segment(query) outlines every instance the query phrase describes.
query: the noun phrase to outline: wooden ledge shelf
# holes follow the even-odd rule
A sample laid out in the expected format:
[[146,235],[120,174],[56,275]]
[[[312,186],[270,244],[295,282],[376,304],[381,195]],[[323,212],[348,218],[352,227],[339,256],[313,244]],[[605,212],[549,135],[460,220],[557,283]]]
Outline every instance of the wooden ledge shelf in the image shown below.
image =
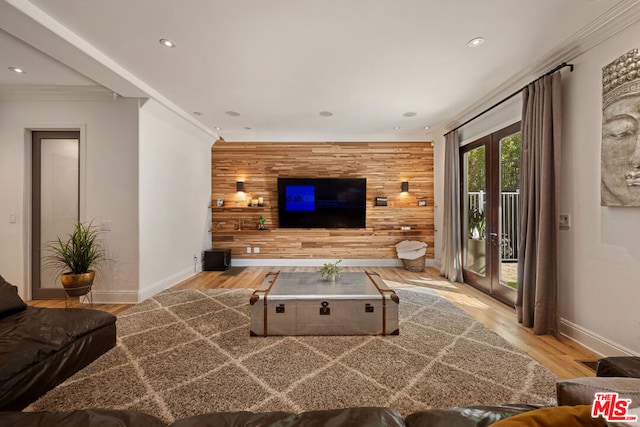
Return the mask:
[[266,229],[262,230],[254,229],[256,230],[250,229],[235,230],[223,229],[221,230],[219,229],[215,230],[210,230],[211,233],[218,234],[222,234],[243,233],[267,233],[272,231],[272,229]]
[[374,230],[374,234],[429,234],[433,234],[438,230],[432,229],[417,228],[413,228],[409,230],[395,229],[378,229]]
[[258,233],[263,233],[278,232],[284,234],[301,234],[299,233],[309,234],[318,233],[325,234],[329,233],[334,234],[370,235],[406,234],[433,234],[438,230],[419,228],[413,228],[409,230],[393,229],[301,229],[279,228],[268,228],[263,230],[253,229],[232,230],[230,229],[220,229],[210,230],[211,233],[218,234]]

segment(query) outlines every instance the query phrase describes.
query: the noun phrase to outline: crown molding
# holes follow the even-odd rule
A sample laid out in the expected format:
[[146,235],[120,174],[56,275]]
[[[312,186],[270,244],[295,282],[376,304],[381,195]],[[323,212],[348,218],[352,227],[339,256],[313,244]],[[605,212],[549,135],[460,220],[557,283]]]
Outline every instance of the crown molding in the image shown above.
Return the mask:
[[101,86],[66,86],[44,85],[0,85],[0,101],[96,101],[101,102],[114,101],[118,95]]
[[531,63],[498,87],[458,114],[447,123],[433,130],[432,135],[445,134],[454,129],[479,112],[497,103],[507,96],[518,90],[556,66],[564,62],[569,62],[600,44],[640,20],[640,2],[636,0],[623,0],[551,50],[546,54]]
[[225,131],[223,130],[218,133],[227,141],[240,142],[254,142],[258,141],[271,142],[317,142],[321,141],[326,142],[369,142],[373,143],[380,142],[415,142],[430,143],[431,140],[427,133],[415,134],[398,134],[386,133],[370,134],[366,133],[360,134],[344,134],[338,133],[334,134],[309,132],[275,132],[261,133],[259,138],[254,134],[250,132],[234,131]]

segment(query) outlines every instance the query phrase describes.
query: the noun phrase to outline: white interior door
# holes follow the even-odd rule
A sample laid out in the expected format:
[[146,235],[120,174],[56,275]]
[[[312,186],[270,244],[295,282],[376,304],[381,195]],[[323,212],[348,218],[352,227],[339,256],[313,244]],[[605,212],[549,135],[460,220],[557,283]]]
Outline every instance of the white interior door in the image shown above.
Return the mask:
[[56,240],[59,236],[64,239],[72,230],[75,223],[79,218],[79,132],[33,132],[33,180],[33,219],[32,223],[33,247],[33,299],[63,297],[61,284],[54,271],[46,267],[45,257],[49,254],[43,247],[46,243]]

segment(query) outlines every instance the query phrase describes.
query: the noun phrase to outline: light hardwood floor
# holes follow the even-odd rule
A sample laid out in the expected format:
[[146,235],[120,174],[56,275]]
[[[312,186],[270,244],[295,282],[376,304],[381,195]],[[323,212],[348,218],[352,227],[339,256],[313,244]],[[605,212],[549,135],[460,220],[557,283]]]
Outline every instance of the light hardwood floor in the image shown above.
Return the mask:
[[[368,268],[348,267],[344,271],[370,271],[378,273],[390,287],[426,287],[449,299],[462,309],[515,346],[523,350],[562,379],[596,375],[594,371],[585,366],[581,361],[596,361],[599,356],[567,338],[556,339],[550,336],[536,336],[528,329],[517,323],[515,310],[468,285],[450,282],[440,277],[436,268],[427,268],[423,273],[411,272],[399,267]],[[247,288],[253,289],[258,287],[267,273],[274,271],[317,271],[312,267],[235,267],[225,272],[202,272],[174,286],[174,289]],[[94,304],[95,308],[118,314],[131,306],[124,304]],[[65,307],[65,300],[39,300],[29,302],[30,305],[45,307]]]

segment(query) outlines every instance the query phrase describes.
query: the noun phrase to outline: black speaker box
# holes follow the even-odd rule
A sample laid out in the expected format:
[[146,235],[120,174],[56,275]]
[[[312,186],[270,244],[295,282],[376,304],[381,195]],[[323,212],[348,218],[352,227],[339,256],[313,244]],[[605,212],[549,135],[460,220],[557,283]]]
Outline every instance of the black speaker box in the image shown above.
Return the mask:
[[204,254],[203,271],[223,271],[229,269],[231,266],[231,249],[213,249],[211,250],[206,250]]

